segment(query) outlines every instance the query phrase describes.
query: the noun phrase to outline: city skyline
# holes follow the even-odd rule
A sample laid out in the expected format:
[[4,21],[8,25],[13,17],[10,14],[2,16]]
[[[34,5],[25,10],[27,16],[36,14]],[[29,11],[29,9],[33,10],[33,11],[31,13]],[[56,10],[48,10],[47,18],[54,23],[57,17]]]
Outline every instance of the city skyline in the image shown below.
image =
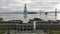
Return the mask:
[[59,5],[60,7],[60,0],[0,0],[0,12],[10,12],[14,11],[12,12],[17,11],[23,11],[24,9],[24,5],[26,2],[28,11],[34,11],[32,12],[36,11],[34,12],[42,10],[45,11],[54,11],[56,7],[59,11],[60,9]]

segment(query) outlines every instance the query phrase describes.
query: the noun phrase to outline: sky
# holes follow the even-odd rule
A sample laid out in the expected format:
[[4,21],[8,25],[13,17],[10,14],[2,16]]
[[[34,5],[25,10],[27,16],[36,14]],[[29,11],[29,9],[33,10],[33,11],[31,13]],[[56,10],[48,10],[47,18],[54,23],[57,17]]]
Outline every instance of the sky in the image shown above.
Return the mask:
[[54,11],[56,7],[59,11],[60,9],[60,0],[0,0],[0,12],[8,12],[19,11],[23,11],[24,9],[24,4],[26,3],[28,11],[41,11],[39,10],[46,11]]

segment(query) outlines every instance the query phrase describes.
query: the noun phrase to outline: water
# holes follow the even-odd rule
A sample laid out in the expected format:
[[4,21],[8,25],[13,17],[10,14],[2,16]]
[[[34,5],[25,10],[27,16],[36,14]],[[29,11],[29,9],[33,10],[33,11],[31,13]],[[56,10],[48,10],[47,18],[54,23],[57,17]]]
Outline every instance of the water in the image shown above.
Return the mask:
[[[2,20],[24,20],[24,15],[22,14],[0,14],[0,17],[5,18]],[[27,17],[28,15],[27,19],[30,20],[28,19],[39,18],[46,20],[55,20],[55,15],[53,14],[48,14],[47,16],[43,14],[42,15],[38,14],[28,14]],[[57,15],[57,20],[60,20],[60,14]]]
[[[24,15],[22,14],[0,14],[0,17],[4,18],[4,20],[24,20]],[[42,15],[38,14],[28,14],[27,17],[28,15],[28,19],[39,18],[46,20],[55,20],[55,15],[53,14],[48,14],[47,16],[43,14]],[[57,20],[60,20],[60,14],[57,15]],[[44,34],[42,30],[39,34],[42,34]],[[13,34],[15,32],[13,31],[11,34]],[[35,33],[28,33],[31,34],[35,34]],[[21,34],[25,34],[26,33],[22,33]],[[20,34],[20,33],[18,33],[16,34]],[[28,34],[27,32],[26,34]],[[36,34],[37,34],[39,33],[36,33]],[[43,33],[41,33],[41,32],[42,32]]]

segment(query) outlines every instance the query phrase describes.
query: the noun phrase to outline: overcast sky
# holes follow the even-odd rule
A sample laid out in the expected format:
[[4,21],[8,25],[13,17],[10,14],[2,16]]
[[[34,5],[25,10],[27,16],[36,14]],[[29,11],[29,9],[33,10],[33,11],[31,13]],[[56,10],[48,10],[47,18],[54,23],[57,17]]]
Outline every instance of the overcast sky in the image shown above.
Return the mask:
[[29,11],[40,11],[38,10],[50,11],[52,10],[53,11],[56,7],[59,11],[60,9],[60,0],[0,0],[0,12],[4,11],[2,12],[7,11],[5,12],[10,11],[21,11],[25,8],[24,7],[25,2],[27,5],[28,12]]

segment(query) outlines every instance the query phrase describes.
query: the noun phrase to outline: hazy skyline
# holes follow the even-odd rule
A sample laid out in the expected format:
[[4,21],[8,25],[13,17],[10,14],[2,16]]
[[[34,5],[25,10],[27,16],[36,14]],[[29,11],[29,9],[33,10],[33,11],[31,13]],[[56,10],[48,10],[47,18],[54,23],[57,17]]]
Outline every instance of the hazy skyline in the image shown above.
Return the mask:
[[25,8],[24,7],[25,2],[27,5],[28,12],[29,11],[37,11],[42,10],[47,11],[45,10],[49,11],[52,10],[53,11],[56,7],[59,11],[60,9],[60,0],[0,0],[0,12],[4,11],[2,12],[7,11],[5,12],[9,11],[7,12],[14,11],[21,11]]

